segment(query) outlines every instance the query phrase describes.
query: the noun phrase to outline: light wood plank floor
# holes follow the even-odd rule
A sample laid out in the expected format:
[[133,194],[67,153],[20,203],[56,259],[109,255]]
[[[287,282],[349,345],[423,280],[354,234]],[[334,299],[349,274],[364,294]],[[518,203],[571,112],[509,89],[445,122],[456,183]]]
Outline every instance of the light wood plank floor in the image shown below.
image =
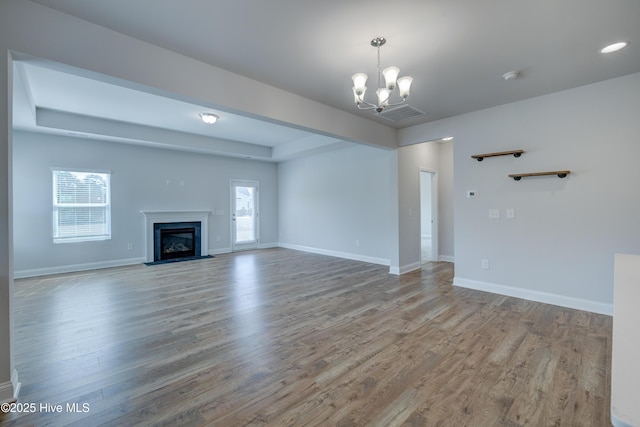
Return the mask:
[[[452,287],[453,264],[432,262],[423,269],[399,277],[387,274],[388,267],[283,249],[271,249],[216,256],[211,259],[147,267],[143,265],[18,280],[15,286],[15,359],[23,386],[19,402],[63,404],[63,413],[11,414],[0,419],[1,425],[55,425],[282,426],[610,426],[611,317]],[[79,413],[66,412],[67,403],[78,403]]]

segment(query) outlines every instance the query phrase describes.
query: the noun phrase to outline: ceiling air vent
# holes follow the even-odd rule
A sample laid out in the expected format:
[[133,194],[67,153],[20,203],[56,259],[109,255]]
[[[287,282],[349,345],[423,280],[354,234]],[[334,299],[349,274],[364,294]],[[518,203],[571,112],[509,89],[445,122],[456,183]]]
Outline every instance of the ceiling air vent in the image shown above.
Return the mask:
[[407,119],[424,115],[425,113],[412,107],[408,104],[404,104],[395,108],[383,110],[379,115],[384,118],[392,121],[397,122]]

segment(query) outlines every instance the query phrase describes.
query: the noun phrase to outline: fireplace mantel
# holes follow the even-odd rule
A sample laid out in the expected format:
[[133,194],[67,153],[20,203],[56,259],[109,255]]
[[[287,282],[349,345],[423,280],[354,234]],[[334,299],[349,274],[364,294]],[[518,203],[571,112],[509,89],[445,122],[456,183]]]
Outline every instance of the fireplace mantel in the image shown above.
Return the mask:
[[141,211],[146,220],[145,233],[146,247],[145,252],[146,258],[146,262],[154,262],[154,224],[158,223],[177,222],[192,222],[197,221],[201,222],[201,253],[197,255],[205,256],[208,255],[208,217],[212,211]]

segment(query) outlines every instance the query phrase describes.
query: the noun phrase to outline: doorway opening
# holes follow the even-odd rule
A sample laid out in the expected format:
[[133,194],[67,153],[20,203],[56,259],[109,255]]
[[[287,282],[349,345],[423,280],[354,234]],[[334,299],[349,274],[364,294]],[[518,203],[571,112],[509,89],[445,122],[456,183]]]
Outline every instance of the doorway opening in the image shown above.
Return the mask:
[[420,172],[420,225],[420,253],[421,265],[433,261],[438,261],[437,204],[437,176],[435,172],[421,169]]

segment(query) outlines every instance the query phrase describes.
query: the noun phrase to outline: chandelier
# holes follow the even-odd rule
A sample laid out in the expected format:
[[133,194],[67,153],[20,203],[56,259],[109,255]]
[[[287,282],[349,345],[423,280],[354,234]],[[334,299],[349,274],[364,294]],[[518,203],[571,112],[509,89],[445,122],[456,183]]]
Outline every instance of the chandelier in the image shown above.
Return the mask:
[[[381,70],[380,53],[380,47],[386,43],[386,39],[382,37],[376,37],[371,42],[371,46],[376,47],[378,60],[377,65],[378,77],[378,89],[376,90],[377,100],[375,104],[364,100],[364,96],[366,91],[366,84],[368,77],[366,73],[357,73],[352,76],[353,84],[354,102],[357,104],[358,108],[363,110],[374,109],[379,113],[383,111],[386,107],[399,105],[405,102],[409,94],[413,78],[408,76],[398,77],[400,71],[398,67],[391,66]],[[390,102],[394,90],[397,85],[399,97],[402,99],[397,102]],[[381,82],[384,75],[385,85],[383,88]]]

